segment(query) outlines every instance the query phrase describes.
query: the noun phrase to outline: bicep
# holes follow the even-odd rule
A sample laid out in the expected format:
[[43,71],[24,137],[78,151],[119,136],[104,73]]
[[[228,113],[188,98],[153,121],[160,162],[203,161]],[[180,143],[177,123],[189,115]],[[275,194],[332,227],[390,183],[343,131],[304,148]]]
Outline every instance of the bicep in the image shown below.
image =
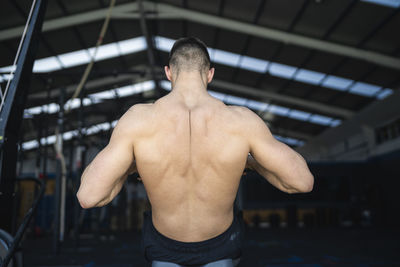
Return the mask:
[[253,157],[261,166],[274,174],[279,177],[286,177],[291,175],[291,163],[297,157],[296,152],[289,147],[285,144],[275,139],[266,125],[256,114],[251,120],[252,127],[248,127],[251,132],[249,136],[249,146],[250,152]]
[[90,165],[90,168],[93,175],[98,178],[96,182],[103,183],[110,183],[125,175],[130,167],[134,159],[133,153],[133,149],[129,143],[124,140],[114,140],[111,138],[110,142],[95,158]]
[[87,206],[92,206],[103,201],[114,197],[118,193],[125,177],[126,179],[128,172],[134,160],[134,156],[133,145],[131,141],[131,137],[128,133],[127,129],[122,125],[117,125],[112,135],[109,143],[95,158],[86,169],[82,176],[81,186],[78,193],[88,203]]

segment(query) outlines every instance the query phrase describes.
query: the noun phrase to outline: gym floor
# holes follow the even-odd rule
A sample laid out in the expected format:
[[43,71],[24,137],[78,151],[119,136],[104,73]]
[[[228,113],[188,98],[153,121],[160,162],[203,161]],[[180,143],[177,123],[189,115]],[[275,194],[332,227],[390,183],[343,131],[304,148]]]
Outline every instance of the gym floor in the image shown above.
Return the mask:
[[[400,259],[398,253],[400,249],[400,230],[386,228],[382,229],[374,228],[325,228],[293,229],[251,229],[246,230],[246,239],[243,258],[239,267],[273,267],[294,266],[305,267],[334,266],[370,267],[377,266],[400,266]],[[120,266],[149,266],[140,253],[140,233],[126,232],[109,235],[84,235],[81,240],[79,248],[75,250],[73,241],[66,241],[63,245],[60,253],[56,256],[52,251],[52,237],[46,237],[35,239],[27,239],[24,244],[24,265],[29,267],[48,266],[85,266],[90,267],[99,266],[103,267]]]

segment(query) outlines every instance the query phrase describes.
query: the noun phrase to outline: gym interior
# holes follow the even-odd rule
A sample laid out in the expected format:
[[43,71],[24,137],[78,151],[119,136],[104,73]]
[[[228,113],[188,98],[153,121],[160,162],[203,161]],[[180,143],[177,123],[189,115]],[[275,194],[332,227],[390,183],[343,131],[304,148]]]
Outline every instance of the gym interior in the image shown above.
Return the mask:
[[190,0],[5,0],[0,2],[0,79],[1,93],[0,126],[0,259],[4,266],[102,266],[150,266],[141,253],[141,229],[144,211],[152,208],[138,174],[131,175],[118,195],[110,204],[100,208],[81,209],[76,196],[83,170],[107,143],[118,120],[131,106],[140,103],[151,103],[171,92],[171,85],[163,73],[172,44],[181,37],[196,36],[206,43],[215,71],[214,79],[208,86],[209,94],[227,104],[247,107],[261,117],[276,139],[288,145],[304,157],[315,179],[313,191],[303,194],[289,194],[279,191],[254,171],[245,169],[234,204],[242,214],[246,227],[246,237],[240,266],[248,267],[305,266],[399,266],[400,210],[397,197],[400,184],[400,0],[206,0],[200,1]]

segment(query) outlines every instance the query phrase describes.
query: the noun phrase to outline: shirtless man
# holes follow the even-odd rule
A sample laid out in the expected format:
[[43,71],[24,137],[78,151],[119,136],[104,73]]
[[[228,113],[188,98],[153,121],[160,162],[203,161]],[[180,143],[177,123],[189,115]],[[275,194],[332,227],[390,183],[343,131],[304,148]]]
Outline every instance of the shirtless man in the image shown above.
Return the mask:
[[132,107],[122,116],[113,132],[109,143],[96,157],[85,170],[77,196],[83,208],[99,207],[107,204],[118,194],[128,174],[138,171],[147,191],[152,208],[146,215],[143,227],[143,241],[142,246],[146,259],[155,265],[169,262],[184,265],[202,265],[212,262],[217,262],[216,266],[234,266],[222,264],[222,259],[237,259],[241,256],[242,223],[233,211],[234,201],[242,174],[246,166],[255,170],[277,188],[288,193],[310,192],[313,187],[313,178],[302,156],[274,138],[265,124],[255,113],[244,107],[228,106],[208,94],[207,87],[214,75],[214,68],[210,68],[210,60],[205,44],[196,38],[182,38],[175,42],[169,57],[169,66],[164,67],[166,75],[172,84],[172,92],[152,104],[139,104]]

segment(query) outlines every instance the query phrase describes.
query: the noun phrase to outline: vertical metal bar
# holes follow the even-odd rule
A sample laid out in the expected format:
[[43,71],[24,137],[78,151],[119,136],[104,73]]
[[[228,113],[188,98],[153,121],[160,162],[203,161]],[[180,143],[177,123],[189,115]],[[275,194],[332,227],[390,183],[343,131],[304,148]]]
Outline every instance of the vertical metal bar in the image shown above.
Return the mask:
[[12,203],[14,200],[14,185],[16,177],[17,145],[18,134],[22,121],[23,112],[29,87],[33,64],[39,41],[39,37],[45,14],[47,0],[37,0],[31,18],[21,49],[17,63],[17,67],[12,81],[9,88],[8,93],[5,97],[3,107],[0,114],[0,213],[2,218],[0,221],[0,228],[10,231],[12,222]]
[[37,137],[38,147],[36,153],[36,160],[35,177],[37,178],[41,178],[39,177],[40,173],[40,169],[42,160],[42,146],[41,139],[43,135],[43,124],[42,126],[43,120],[42,115],[38,115],[40,116],[38,117],[35,124],[37,128]]
[[157,94],[161,94],[161,90],[159,84],[159,80],[155,72],[155,64],[154,49],[153,40],[151,36],[148,31],[145,16],[145,11],[143,6],[143,2],[142,0],[138,0],[138,4],[140,13],[140,24],[142,32],[145,37],[147,45],[147,55],[150,66],[150,74],[152,78],[155,83],[155,86]]
[[[76,175],[74,183],[74,193],[76,194],[78,189],[80,186],[80,178],[83,172],[85,164],[84,158],[85,158],[84,134],[84,129],[85,125],[84,120],[84,107],[83,109],[84,90],[82,90],[80,94],[80,106],[78,112],[78,145],[76,161]],[[77,198],[75,198],[74,205],[74,245],[76,249],[79,245],[80,241],[79,236],[80,226],[79,228],[79,223],[80,207]]]
[[[61,214],[62,180],[63,173],[62,166],[61,158],[57,155],[57,168],[56,181],[55,204],[55,224],[53,242],[53,249],[55,253],[59,252],[60,239],[61,229]],[[62,143],[63,128],[64,120],[64,109],[65,91],[65,87],[60,89],[59,101],[60,111],[59,109],[57,125],[59,133],[61,140],[57,140]]]
[[[49,132],[48,129],[49,123],[48,119],[46,119],[44,124],[44,129],[45,143],[43,157],[44,158],[43,163],[43,167],[42,172],[45,183],[46,183],[48,177],[47,176],[47,171],[48,153],[48,142],[47,137],[49,136]],[[46,103],[50,103],[50,98],[51,88],[50,84],[51,82],[49,79],[47,82],[47,96]],[[48,117],[47,113],[45,116]]]

